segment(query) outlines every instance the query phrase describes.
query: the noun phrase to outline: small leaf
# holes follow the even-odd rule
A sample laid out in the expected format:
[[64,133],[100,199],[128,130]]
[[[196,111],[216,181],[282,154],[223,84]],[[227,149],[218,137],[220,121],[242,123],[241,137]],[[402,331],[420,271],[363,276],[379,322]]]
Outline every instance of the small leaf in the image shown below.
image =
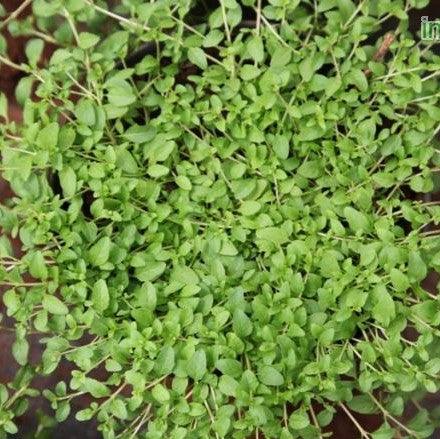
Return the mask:
[[168,375],[173,371],[175,363],[175,358],[174,349],[170,346],[164,346],[160,351],[155,361],[155,368],[156,372],[160,375]]
[[197,350],[187,362],[186,367],[186,371],[189,376],[195,381],[200,381],[206,373],[207,362],[206,357],[204,350]]
[[261,73],[259,68],[254,65],[250,64],[245,64],[241,67],[240,72],[240,77],[245,81],[250,81],[258,77]]
[[99,41],[99,36],[88,32],[81,32],[79,35],[79,47],[82,49],[88,49],[96,45]]
[[308,415],[306,411],[302,410],[297,410],[290,415],[289,420],[289,426],[294,430],[301,430],[305,428],[310,424],[310,420]]
[[115,399],[112,401],[111,408],[111,412],[115,417],[119,419],[124,420],[128,418],[128,414],[125,401],[121,399]]
[[318,177],[321,173],[321,165],[318,161],[314,160],[310,160],[305,162],[298,168],[298,173],[302,176],[309,179],[314,179]]
[[370,229],[370,223],[367,217],[361,212],[349,206],[344,209],[344,215],[348,222],[350,227],[353,232],[368,232]]
[[237,336],[242,338],[249,336],[252,332],[253,326],[248,316],[241,310],[235,310],[233,317],[233,329]]
[[42,305],[45,310],[52,314],[57,315],[64,315],[68,313],[68,309],[66,305],[59,299],[55,296],[51,295],[45,295],[43,298]]
[[278,158],[279,158],[283,160],[287,159],[289,155],[289,142],[286,136],[282,135],[278,135],[274,137],[273,143],[273,147],[274,151]]
[[188,177],[187,177],[183,175],[180,175],[175,178],[175,180],[176,184],[182,189],[188,191],[192,190],[192,186],[191,182]]
[[221,359],[216,362],[216,368],[222,372],[223,374],[233,376],[231,377],[237,378],[241,376],[242,372],[242,367],[240,362],[236,360],[232,359]]
[[90,100],[86,99],[81,99],[78,103],[75,108],[74,113],[79,123],[86,125],[91,127],[95,125],[96,121],[96,114],[94,104]]
[[427,267],[419,252],[411,252],[409,256],[408,265],[408,275],[411,280],[416,282],[421,281],[425,279],[427,275]]
[[91,298],[95,309],[100,312],[102,312],[108,308],[110,300],[108,289],[107,285],[105,280],[99,279],[94,285],[92,290],[92,294]]
[[224,375],[220,377],[220,378],[218,386],[219,389],[223,394],[234,397],[236,396],[236,391],[239,384],[235,379],[227,375]]
[[8,102],[6,96],[3,92],[0,92],[0,117],[2,117],[5,119],[9,118],[8,117]]
[[251,200],[247,201],[244,201],[241,205],[239,209],[240,213],[245,216],[250,216],[254,215],[259,212],[261,208],[261,204],[257,201]]
[[111,246],[111,242],[109,237],[105,236],[97,241],[88,251],[88,259],[91,264],[95,266],[99,266],[105,264],[108,260]]
[[262,40],[263,39],[259,36],[255,36],[251,37],[247,44],[247,50],[255,62],[260,63],[263,61],[264,57],[264,48]]
[[74,196],[76,192],[77,181],[75,172],[71,167],[67,166],[61,170],[59,174],[60,184],[65,198],[70,198]]
[[158,384],[152,388],[152,395],[154,399],[161,403],[165,403],[165,402],[169,401],[170,397],[169,391],[161,384]]
[[31,255],[29,263],[29,272],[34,278],[41,279],[46,279],[48,275],[47,266],[46,268],[46,263],[42,254],[40,251],[37,251]]
[[393,268],[390,273],[390,276],[391,282],[396,291],[401,292],[406,291],[410,286],[410,284],[406,275],[399,270],[395,268]]
[[284,379],[282,375],[274,367],[270,366],[263,366],[259,368],[257,375],[260,381],[260,382],[268,386],[278,386],[284,384]]
[[97,380],[92,378],[86,377],[84,383],[82,387],[82,390],[86,392],[91,394],[94,398],[103,398],[108,396],[111,394],[110,390],[106,385],[101,382]]
[[309,82],[311,79],[314,73],[314,67],[313,65],[314,61],[312,56],[307,56],[300,62],[299,67],[299,71],[302,78],[305,82]]
[[288,234],[283,228],[279,227],[269,227],[261,229],[256,231],[256,238],[269,241],[277,245],[280,245],[288,241]]
[[391,296],[387,291],[385,287],[379,285],[374,291],[374,295],[376,303],[372,310],[372,315],[378,322],[386,327],[390,324],[391,320],[395,317],[395,305],[393,300]]
[[108,99],[111,104],[117,107],[124,107],[130,105],[136,101],[136,97],[132,87],[128,81],[121,79],[111,80],[107,85],[108,95]]
[[41,150],[50,150],[55,148],[57,144],[58,140],[59,127],[58,123],[54,122],[41,129],[38,134],[36,142],[38,146]]
[[188,51],[188,59],[194,64],[203,70],[207,68],[208,64],[207,63],[207,59],[205,53],[201,48],[196,47],[194,48],[190,48]]
[[12,346],[12,353],[15,359],[19,365],[24,366],[27,364],[29,349],[29,344],[25,338],[17,338],[14,342]]
[[154,164],[149,166],[147,171],[149,175],[153,178],[159,178],[164,176],[168,174],[169,172],[169,168],[163,165],[158,164]]
[[31,66],[36,66],[38,62],[40,59],[42,52],[43,52],[44,44],[43,40],[39,39],[30,39],[26,45],[25,52]]

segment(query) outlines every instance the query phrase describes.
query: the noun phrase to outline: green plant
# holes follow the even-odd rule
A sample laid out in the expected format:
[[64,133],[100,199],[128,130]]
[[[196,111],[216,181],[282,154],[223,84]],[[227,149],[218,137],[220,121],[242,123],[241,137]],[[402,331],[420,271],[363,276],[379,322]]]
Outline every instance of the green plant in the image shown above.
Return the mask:
[[[0,98],[2,174],[16,195],[0,208],[0,223],[5,233],[22,241],[23,255],[14,254],[8,236],[0,237],[1,283],[10,287],[2,296],[9,316],[14,318],[16,337],[12,350],[20,369],[14,382],[0,388],[0,431],[15,433],[14,417],[26,411],[29,398],[37,394],[32,385],[34,375],[50,375],[65,359],[74,365],[70,381],[43,391],[60,423],[69,416],[71,404],[78,396],[91,395],[91,405],[74,414],[79,421],[96,418],[104,438],[322,438],[336,410],[345,412],[357,426],[360,438],[430,437],[437,421],[423,409],[409,423],[400,420],[405,406],[439,390],[440,307],[437,296],[420,286],[427,273],[440,269],[440,240],[432,226],[440,222],[440,207],[420,196],[433,190],[433,178],[440,164],[436,138],[440,122],[438,77],[440,61],[427,44],[414,40],[407,30],[409,7],[424,7],[429,1],[282,0],[159,1],[33,0],[33,16],[7,23],[11,34],[31,36],[26,48],[27,64],[15,65],[5,56],[5,43],[0,61],[25,72],[16,89],[16,98],[23,107],[23,124],[8,122],[6,97]],[[365,431],[354,413],[381,413],[384,425],[374,433]],[[37,365],[28,360],[30,333],[38,333],[45,350]],[[380,25],[393,16],[399,23],[384,45]],[[40,60],[45,41],[59,46],[42,68]]]

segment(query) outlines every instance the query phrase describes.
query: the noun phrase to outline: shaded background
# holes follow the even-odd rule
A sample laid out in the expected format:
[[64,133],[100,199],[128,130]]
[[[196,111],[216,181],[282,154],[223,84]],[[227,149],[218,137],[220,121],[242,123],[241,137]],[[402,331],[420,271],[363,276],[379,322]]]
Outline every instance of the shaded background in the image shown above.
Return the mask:
[[[96,431],[96,427],[93,423],[77,422],[71,417],[65,422],[56,426],[51,433],[44,437],[48,439],[99,439],[103,436]],[[21,118],[21,111],[15,100],[14,93],[15,86],[23,74],[0,64],[0,91],[4,92],[8,98],[10,119],[19,122]],[[10,331],[0,330],[0,383],[6,383],[12,380],[18,367],[11,354],[11,346],[14,339],[14,333]],[[18,422],[20,430],[16,437],[20,439],[33,438],[38,419],[37,413],[41,410],[49,412],[47,404],[43,398],[37,398],[31,402],[31,408]],[[332,437],[339,439],[356,439],[359,434],[352,422],[344,413],[338,412],[327,430],[333,433]],[[24,46],[26,39],[21,37],[12,38],[4,28],[2,32],[8,43],[8,55],[11,60],[18,64],[25,61]],[[440,18],[440,6],[438,0],[432,0],[431,5],[422,10],[411,11],[410,30],[415,34],[420,28],[420,22],[421,16],[428,15],[431,19]],[[38,389],[51,388],[60,380],[68,381],[70,374],[69,365],[64,363],[59,366],[49,377],[41,377],[34,383]],[[383,421],[383,417],[356,415],[359,422],[367,431],[374,431]],[[36,362],[42,353],[38,340],[35,336],[31,341],[31,361]],[[440,395],[431,395],[424,401],[423,406],[431,410],[440,406]],[[7,184],[0,176],[0,203],[12,195]],[[432,275],[425,281],[425,287],[433,293],[437,294],[436,285],[438,281],[438,276]],[[8,12],[14,11],[22,2],[18,0],[3,0],[2,4]],[[384,26],[378,37],[395,28],[395,23],[390,19]],[[87,400],[73,400],[72,405],[72,410],[83,408],[87,405]],[[404,417],[408,417],[416,413],[416,408],[409,406]],[[440,430],[432,435],[432,439],[440,439]],[[19,241],[14,243],[16,252],[20,252]],[[19,17],[23,17],[30,12],[29,6]],[[12,322],[5,320],[3,325],[12,327]],[[439,194],[432,194],[433,199],[440,200]],[[0,312],[4,312],[3,303],[0,299]],[[440,54],[440,45],[436,45],[436,52]],[[48,47],[46,53],[50,53],[53,48]],[[0,287],[0,298],[4,288]]]

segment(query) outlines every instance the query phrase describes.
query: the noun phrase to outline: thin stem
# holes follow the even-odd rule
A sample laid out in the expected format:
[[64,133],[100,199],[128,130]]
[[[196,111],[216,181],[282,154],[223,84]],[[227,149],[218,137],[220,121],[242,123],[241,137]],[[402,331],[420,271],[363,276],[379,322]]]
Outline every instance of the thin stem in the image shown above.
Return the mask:
[[386,418],[390,419],[392,421],[405,431],[407,433],[416,438],[418,438],[419,437],[416,432],[410,429],[403,424],[388,412],[383,406],[375,397],[372,393],[369,392],[368,394],[372,400],[382,412]]
[[339,407],[343,410],[352,422],[356,427],[360,433],[363,439],[370,439],[370,436],[367,431],[362,428],[362,427],[356,419],[346,407],[343,403],[338,403]]
[[223,1],[221,0],[220,0],[222,15],[224,24],[225,32],[228,42],[230,43],[232,42],[231,35],[227,19],[226,9]]
[[25,67],[17,64],[5,57],[1,55],[0,56],[0,62],[16,70],[21,71],[25,73],[29,73],[28,69]]
[[261,0],[258,0],[257,4],[256,15],[256,32],[258,36],[260,34],[261,22],[261,12],[262,4]]
[[8,23],[20,15],[20,13],[33,1],[31,0],[26,0],[15,10],[1,23],[0,24],[0,30],[4,28]]
[[319,434],[319,439],[321,439],[323,438],[320,426],[319,425],[315,412],[312,405],[310,407],[310,412],[313,422],[313,423],[318,431],[319,431],[318,436]]

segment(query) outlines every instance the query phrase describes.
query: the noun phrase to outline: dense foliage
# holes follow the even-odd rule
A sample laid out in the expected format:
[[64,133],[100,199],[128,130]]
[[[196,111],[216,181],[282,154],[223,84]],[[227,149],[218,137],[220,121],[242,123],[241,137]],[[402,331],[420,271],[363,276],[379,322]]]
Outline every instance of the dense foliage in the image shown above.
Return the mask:
[[[436,420],[423,409],[408,424],[399,421],[405,406],[440,388],[440,306],[437,297],[420,286],[429,272],[440,269],[440,241],[432,227],[440,221],[440,207],[422,195],[433,190],[440,157],[435,144],[440,122],[439,57],[407,31],[408,8],[425,6],[428,0],[287,0],[153,1],[33,0],[31,17],[7,20],[10,33],[30,36],[26,48],[27,64],[16,65],[7,59],[5,43],[0,39],[1,61],[24,72],[15,93],[23,109],[23,124],[7,121],[7,98],[0,96],[1,171],[16,195],[0,209],[0,225],[6,233],[0,238],[1,284],[9,286],[3,297],[9,322],[14,321],[16,338],[11,351],[21,368],[14,382],[0,388],[0,436],[18,431],[14,421],[35,394],[32,377],[52,374],[64,360],[73,364],[71,379],[43,392],[60,423],[68,417],[75,398],[90,395],[88,406],[74,414],[79,421],[95,418],[104,438],[322,438],[336,410],[345,412],[358,427],[360,438],[429,438]],[[375,433],[367,432],[356,420],[356,413],[381,413],[384,423]],[[42,342],[45,351],[37,365],[28,362],[30,340]],[[394,17],[395,27],[385,49],[382,25]],[[9,237],[19,237],[24,253],[14,255]],[[55,48],[46,62],[42,54],[46,44]]]

